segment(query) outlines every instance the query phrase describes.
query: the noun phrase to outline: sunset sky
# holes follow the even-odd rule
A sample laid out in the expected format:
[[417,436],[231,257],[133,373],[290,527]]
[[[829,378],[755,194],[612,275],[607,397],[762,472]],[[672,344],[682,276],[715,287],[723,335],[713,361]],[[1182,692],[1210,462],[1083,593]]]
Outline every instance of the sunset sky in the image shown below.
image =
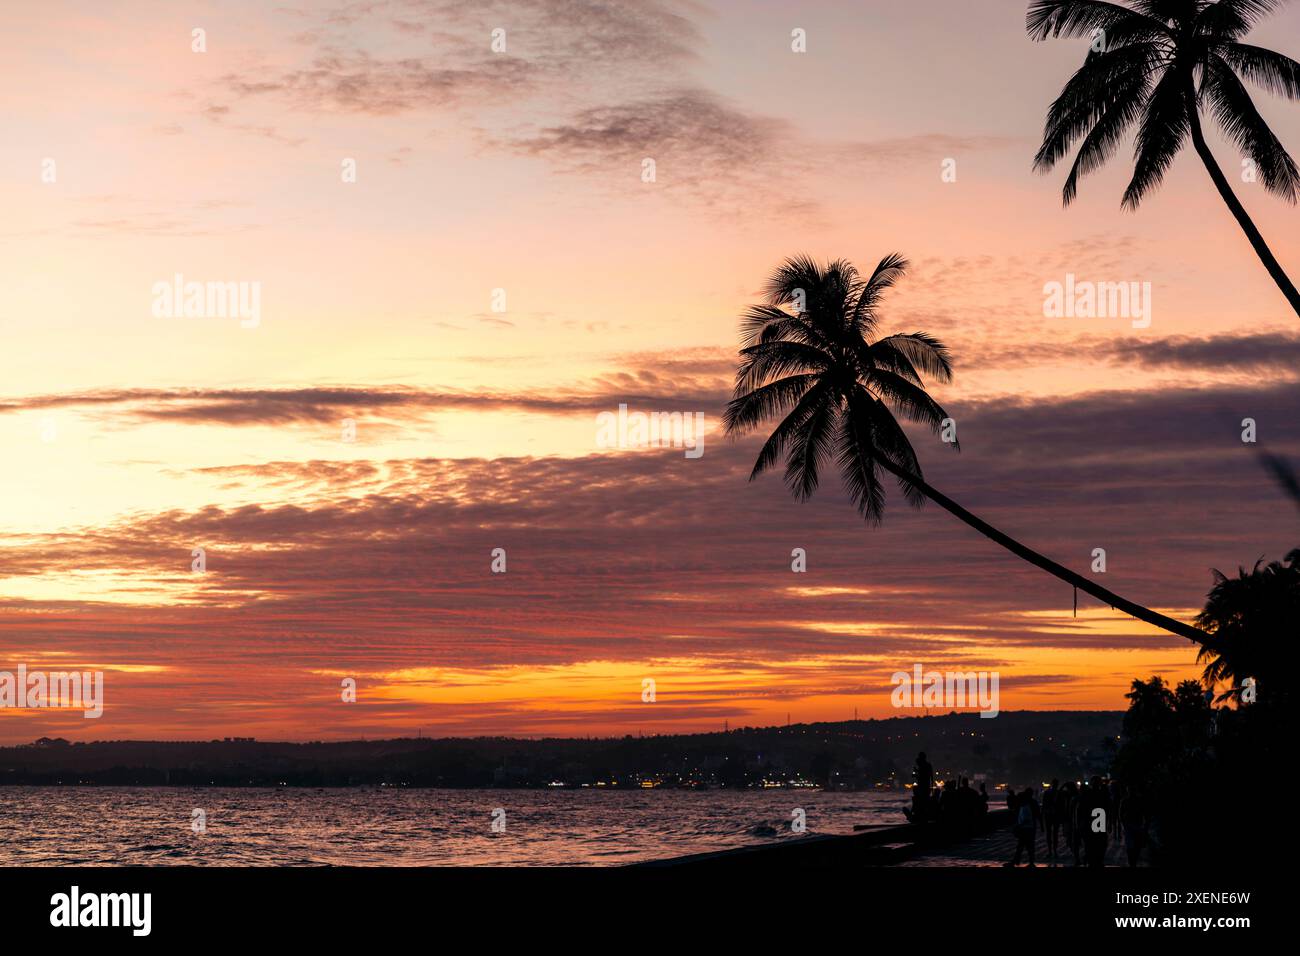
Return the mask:
[[[785,256],[846,257],[865,269],[897,250],[913,267],[883,306],[885,331],[930,331],[954,350],[956,379],[931,391],[957,421],[962,452],[913,432],[928,481],[993,524],[1081,573],[1106,548],[1105,587],[1185,621],[1195,616],[1212,577],[1296,546],[1296,512],[1260,469],[1256,453],[1300,454],[1300,328],[1189,147],[1136,213],[1119,209],[1132,164],[1128,145],[1062,209],[1063,167],[1043,177],[1030,169],[1047,107],[1086,52],[1086,40],[1029,41],[1023,0],[670,2],[395,0],[340,4],[47,2],[0,12],[0,204],[0,448],[0,669],[103,669],[105,716],[0,708],[0,744],[40,737],[321,739],[413,735],[648,733],[894,714],[889,674],[913,667],[1000,671],[1003,709],[1119,709],[1133,677],[1193,677],[1195,646],[1103,607],[1026,564],[940,511],[891,499],[882,527],[864,525],[830,475],[810,504],[793,501],[777,473],[746,483],[761,438],[730,442],[717,430],[736,366],[737,318]],[[1151,282],[1153,321],[1045,317],[1043,286],[1070,273],[1081,280]],[[634,410],[705,414],[705,451],[598,448],[597,414]],[[156,317],[154,284],[188,280],[261,283],[261,319]],[[1241,178],[1241,154],[1214,131],[1210,147],[1281,263],[1300,278],[1298,210]],[[1300,154],[1300,107],[1252,88],[1257,107],[1293,155]],[[1252,32],[1250,41],[1300,59],[1300,3]],[[508,573],[491,574],[491,549],[507,550]],[[1257,420],[1259,444],[1241,442],[1244,417]],[[807,549],[808,572],[791,572],[791,549]],[[358,702],[340,700],[343,678],[357,680]],[[207,573],[191,572],[193,548],[206,549]],[[792,29],[806,30],[807,53],[791,52]]]

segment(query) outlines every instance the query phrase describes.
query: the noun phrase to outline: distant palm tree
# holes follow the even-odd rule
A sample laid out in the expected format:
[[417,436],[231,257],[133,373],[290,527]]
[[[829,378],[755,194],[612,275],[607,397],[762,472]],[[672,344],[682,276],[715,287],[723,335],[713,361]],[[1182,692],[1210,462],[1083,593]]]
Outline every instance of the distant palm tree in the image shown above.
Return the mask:
[[1127,614],[1196,642],[1208,636],[1195,628],[1123,598],[1051,560],[984,522],[925,482],[913,448],[893,412],[942,434],[948,415],[925,391],[921,374],[946,382],[952,378],[948,349],[924,331],[875,338],[881,296],[903,275],[908,263],[896,253],[882,259],[869,278],[863,280],[853,265],[840,259],[822,267],[807,257],[791,258],[769,278],[766,304],[751,307],[742,319],[742,347],[734,394],[723,415],[726,432],[734,436],[757,430],[768,417],[784,416],[763,446],[751,474],[751,481],[786,455],[785,482],[796,497],[806,501],[818,487],[820,464],[833,456],[850,497],[865,520],[880,523],[886,497],[879,471],[893,475],[909,503],[919,507],[927,498],[1017,556]]
[[1154,676],[1148,681],[1134,679],[1131,684],[1131,689],[1125,696],[1130,702],[1130,708],[1125,718],[1126,732],[1129,736],[1134,736],[1141,728],[1166,723],[1173,710],[1175,700],[1175,696],[1160,676]]
[[1299,316],[1300,296],[1233,191],[1205,141],[1199,113],[1206,109],[1221,129],[1253,163],[1266,189],[1294,203],[1300,179],[1296,164],[1257,111],[1241,78],[1287,99],[1300,99],[1300,63],[1274,51],[1239,42],[1260,18],[1282,6],[1283,0],[1129,0],[1127,5],[1099,0],[1032,0],[1025,20],[1030,38],[1089,36],[1094,42],[1084,62],[1049,108],[1043,141],[1033,164],[1040,172],[1050,170],[1079,141],[1079,149],[1062,191],[1065,205],[1075,197],[1079,177],[1104,165],[1130,127],[1137,124],[1134,174],[1124,194],[1122,206],[1132,209],[1157,185],[1188,136],[1213,182],[1269,273]]

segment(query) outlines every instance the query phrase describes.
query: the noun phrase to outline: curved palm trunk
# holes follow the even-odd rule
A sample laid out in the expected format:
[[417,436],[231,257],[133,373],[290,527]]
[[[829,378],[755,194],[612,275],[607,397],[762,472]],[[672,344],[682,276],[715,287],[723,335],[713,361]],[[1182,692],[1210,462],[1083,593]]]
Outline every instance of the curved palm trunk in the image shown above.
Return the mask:
[[1300,293],[1283,270],[1231,187],[1208,147],[1203,134],[1193,97],[1192,105],[1189,111],[1191,137],[1195,148],[1223,200],[1236,219],[1263,264],[1296,313],[1300,317]]
[[1019,542],[988,524],[916,476],[896,467],[881,458],[876,462],[886,470],[912,484],[928,498],[971,527],[1021,558],[1102,601],[1112,607],[1138,619],[1197,643],[1204,643],[1210,639],[1210,635],[1194,627],[1154,611],[1121,597],[1091,580],[1057,563]]

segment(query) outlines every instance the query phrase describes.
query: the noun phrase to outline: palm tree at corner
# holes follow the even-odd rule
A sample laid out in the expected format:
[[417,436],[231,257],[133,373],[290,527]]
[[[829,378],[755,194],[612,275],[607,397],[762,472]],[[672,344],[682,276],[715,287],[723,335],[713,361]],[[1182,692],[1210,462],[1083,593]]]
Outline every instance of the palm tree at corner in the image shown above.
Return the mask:
[[983,521],[927,483],[912,446],[895,414],[942,434],[947,414],[925,390],[922,375],[947,383],[952,373],[947,347],[924,332],[876,337],[878,306],[884,292],[904,274],[908,263],[898,255],[889,255],[865,281],[850,263],[835,260],[824,267],[807,258],[790,258],[769,280],[766,304],[751,307],[742,320],[742,346],[734,393],[723,416],[727,434],[735,436],[755,431],[770,417],[782,419],[760,450],[750,477],[751,481],[785,456],[785,481],[796,498],[807,500],[818,486],[821,466],[832,459],[859,513],[872,524],[881,521],[886,497],[881,472],[893,476],[908,501],[919,508],[926,498],[1019,557],[1113,607],[1150,624],[1200,643],[1208,636],[1204,632],[1124,598],[1040,554]]
[[1216,581],[1196,622],[1210,635],[1198,654],[1197,662],[1205,664],[1201,680],[1206,690],[1227,687],[1216,700],[1241,699],[1244,679],[1253,678],[1275,699],[1290,694],[1291,669],[1294,664],[1294,632],[1300,613],[1300,548],[1290,552],[1283,562],[1274,561],[1265,564],[1261,558],[1250,572],[1241,567],[1237,578],[1229,578],[1216,569],[1213,573]]
[[1241,42],[1258,20],[1281,6],[1284,0],[1129,0],[1127,5],[1099,0],[1032,0],[1025,22],[1030,38],[1087,37],[1093,41],[1084,62],[1049,108],[1043,140],[1033,165],[1042,173],[1052,169],[1078,142],[1078,150],[1062,190],[1065,205],[1075,197],[1079,177],[1104,165],[1129,129],[1136,125],[1134,172],[1121,205],[1134,210],[1149,191],[1158,186],[1179,149],[1189,137],[1214,184],[1268,272],[1299,316],[1300,296],[1231,187],[1207,145],[1201,125],[1201,112],[1206,112],[1255,166],[1260,181],[1270,192],[1294,203],[1300,183],[1296,164],[1258,112],[1241,78],[1271,93],[1300,100],[1300,63],[1274,51]]

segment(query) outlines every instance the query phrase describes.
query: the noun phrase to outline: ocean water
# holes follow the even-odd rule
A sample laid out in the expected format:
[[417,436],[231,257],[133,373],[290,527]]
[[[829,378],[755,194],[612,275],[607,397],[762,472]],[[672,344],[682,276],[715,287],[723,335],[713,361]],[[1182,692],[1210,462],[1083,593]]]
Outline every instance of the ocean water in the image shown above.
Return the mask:
[[[803,809],[807,833],[845,834],[859,824],[902,824],[906,793],[827,793],[809,789],[771,789],[759,791],[593,790],[269,789],[93,787],[0,787],[0,865],[306,865],[612,865],[799,838],[791,829],[792,810]],[[493,833],[494,810],[504,810],[504,830]],[[194,833],[195,810],[202,810],[205,832]]]

